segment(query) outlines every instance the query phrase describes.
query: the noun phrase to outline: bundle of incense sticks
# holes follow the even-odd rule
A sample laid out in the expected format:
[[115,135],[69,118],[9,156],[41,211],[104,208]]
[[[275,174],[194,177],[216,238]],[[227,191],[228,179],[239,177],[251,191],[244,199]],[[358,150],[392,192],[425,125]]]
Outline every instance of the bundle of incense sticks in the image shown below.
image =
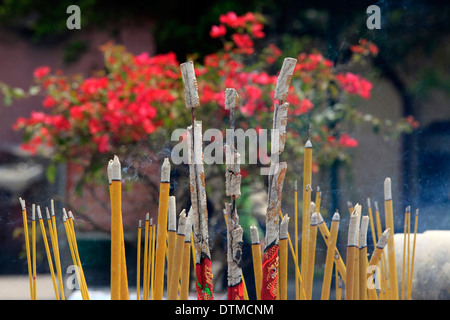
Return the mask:
[[[37,268],[36,261],[37,249],[36,214],[38,219],[43,242],[56,300],[66,300],[60,256],[59,242],[53,198],[50,203],[50,209],[45,207],[46,212],[47,228],[45,226],[43,214],[40,205],[32,204],[31,225],[32,223],[31,245],[30,249],[30,238],[28,224],[28,220],[25,200],[19,197],[22,212],[28,268],[30,291],[30,300],[38,300],[36,281],[37,277]],[[67,212],[63,207],[63,220],[73,264],[76,277],[75,288],[79,288],[83,299],[89,301],[89,294],[82,266],[77,243],[74,224],[74,217],[72,211]]]

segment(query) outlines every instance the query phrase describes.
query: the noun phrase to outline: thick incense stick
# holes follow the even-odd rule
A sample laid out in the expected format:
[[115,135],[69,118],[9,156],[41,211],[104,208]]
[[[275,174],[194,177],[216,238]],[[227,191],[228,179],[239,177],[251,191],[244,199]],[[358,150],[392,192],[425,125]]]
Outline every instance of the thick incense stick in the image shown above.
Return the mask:
[[[382,234],[379,239],[369,262],[368,269],[366,270],[369,270],[377,265],[383,252],[387,242],[390,233],[390,229],[386,229]],[[376,293],[375,286],[373,282],[372,278],[372,272],[369,277],[371,277],[371,279],[368,279],[367,274],[366,276],[368,280],[366,281],[367,285],[368,293],[368,298],[371,300],[376,300],[378,299]]]
[[262,267],[261,250],[259,237],[258,228],[254,225],[250,227],[251,238],[252,256],[255,283],[255,287],[257,300],[261,300],[262,273]]
[[40,206],[37,206],[37,210],[40,226],[43,239],[48,262],[52,280],[53,285],[55,294],[56,300],[59,300],[59,294],[57,286],[57,282],[55,276],[54,268],[52,260],[52,258],[49,246],[46,232],[41,213]]
[[279,300],[287,300],[287,296],[288,262],[288,243],[287,239],[288,231],[289,216],[285,215],[282,220],[280,224],[280,238],[279,242],[280,250],[279,260],[280,282],[279,289],[280,295]]
[[[346,274],[346,267],[340,254],[336,246],[334,254],[334,262],[336,266],[336,270],[339,272],[341,281],[345,284]],[[330,232],[320,213],[318,215],[318,228],[327,246],[328,246],[330,237],[331,237]]]
[[169,196],[168,222],[167,239],[168,237],[167,259],[168,263],[167,264],[167,290],[169,290],[169,286],[172,284],[171,279],[174,257],[175,259],[175,249],[177,233],[176,220],[176,200],[175,196]]
[[137,248],[137,275],[136,286],[137,284],[136,293],[136,300],[140,300],[140,272],[141,268],[140,264],[141,258],[141,251],[142,235],[141,237],[142,231],[142,220],[139,220],[138,229]]
[[241,265],[243,238],[243,230],[239,223],[239,217],[235,206],[231,203],[225,203],[225,209],[227,228],[227,261],[228,265],[227,280],[227,294],[228,300],[244,300],[244,290]]
[[30,244],[29,234],[28,227],[27,217],[25,201],[21,198],[19,198],[19,201],[21,205],[24,230],[25,241],[26,247],[27,263],[29,279],[30,293],[30,299],[33,299],[33,278],[31,261]]
[[169,159],[165,158],[162,165],[161,176],[159,202],[158,214],[157,233],[155,263],[154,293],[153,300],[162,300],[163,296],[164,282],[164,277],[165,257],[168,216],[168,209],[170,185],[170,166]]
[[197,87],[197,82],[192,60],[180,65],[184,88],[186,108],[191,110],[191,115],[192,125],[188,127],[187,134],[190,183],[191,199],[193,214],[194,241],[193,245],[196,252],[196,286],[198,299],[203,300],[210,300],[214,299],[211,265],[211,259],[209,247],[208,216],[203,162],[202,137],[202,130],[201,123],[196,121],[195,114],[195,110],[199,105],[199,101]]
[[359,300],[360,286],[360,275],[359,277],[360,271],[360,265],[359,242],[361,215],[362,206],[358,204],[354,206],[354,209],[358,217],[357,226],[358,224],[357,237],[357,248],[358,248],[357,252],[355,256],[355,263],[354,278],[354,282],[353,299],[355,300]]
[[[312,299],[313,281],[314,271],[316,244],[317,234],[318,216],[317,212],[312,212],[310,220],[310,226],[308,243],[307,256],[307,273],[305,276],[305,289],[308,301]],[[314,206],[311,206],[311,210],[314,210]]]
[[50,207],[51,213],[51,217],[52,227],[54,235],[53,237],[54,239],[55,261],[59,283],[61,298],[61,300],[65,300],[65,296],[63,284],[63,278],[62,274],[60,256],[59,247],[59,243],[57,230],[56,219],[55,215],[54,202],[52,198]]
[[114,160],[110,160],[108,166],[108,175],[110,183],[111,220],[111,283],[110,287],[111,295],[111,300],[119,300],[121,297],[120,293],[121,289],[121,232],[122,234],[120,221],[121,211],[121,165],[117,156],[114,156]]
[[361,220],[360,232],[359,237],[359,300],[367,300],[367,290],[366,286],[367,272],[368,261],[367,256],[367,232],[370,218],[367,216],[363,216]]
[[184,240],[184,245],[182,262],[181,279],[181,285],[180,300],[188,300],[189,294],[189,290],[190,268],[190,260],[191,240],[191,236],[192,226],[191,217],[189,214],[186,218],[186,221],[184,235],[185,233]]
[[176,241],[174,249],[174,257],[172,263],[171,274],[169,278],[171,283],[168,286],[167,300],[177,300],[178,294],[178,285],[181,273],[182,265],[183,252],[184,248],[185,232],[186,218],[186,213],[184,209],[180,212],[179,218],[178,229],[176,235]]
[[356,255],[359,255],[358,248],[358,242],[359,228],[358,224],[359,218],[355,209],[350,217],[348,233],[347,256],[346,268],[347,266],[346,275],[345,300],[353,300],[354,298],[355,269]]
[[302,221],[302,235],[301,258],[301,271],[304,276],[307,272],[308,265],[307,264],[307,258],[308,254],[307,252],[309,236],[310,214],[311,191],[312,167],[312,145],[309,139],[305,144],[304,151],[304,159],[303,182],[303,198]]
[[399,296],[398,289],[398,285],[396,265],[395,251],[394,236],[394,226],[393,205],[391,185],[391,181],[390,177],[385,179],[384,188],[385,209],[386,229],[392,230],[389,236],[387,246],[388,254],[389,276],[391,296],[389,297],[393,300],[398,300]]
[[336,211],[333,216],[331,222],[330,230],[330,234],[327,245],[327,251],[322,289],[321,298],[323,300],[329,300],[330,289],[331,283],[332,273],[334,261],[334,256],[336,248],[337,237],[339,228],[340,220],[340,214]]

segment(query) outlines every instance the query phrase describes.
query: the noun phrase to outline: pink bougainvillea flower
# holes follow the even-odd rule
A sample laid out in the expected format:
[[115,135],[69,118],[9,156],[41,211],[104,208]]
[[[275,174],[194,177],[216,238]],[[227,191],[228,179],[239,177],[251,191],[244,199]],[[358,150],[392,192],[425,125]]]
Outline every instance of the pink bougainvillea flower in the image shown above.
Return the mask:
[[226,27],[222,24],[218,26],[214,25],[213,25],[209,33],[211,38],[217,38],[225,36],[226,32]]
[[354,148],[358,146],[358,141],[347,134],[346,133],[342,133],[340,137],[338,143],[344,147],[349,148]]
[[336,74],[336,78],[341,85],[343,89],[347,92],[351,94],[356,94],[366,99],[370,98],[371,90],[373,86],[371,82],[361,77],[350,72],[343,74]]
[[50,67],[46,66],[43,66],[36,68],[33,73],[33,75],[36,79],[40,79],[44,77],[50,73]]

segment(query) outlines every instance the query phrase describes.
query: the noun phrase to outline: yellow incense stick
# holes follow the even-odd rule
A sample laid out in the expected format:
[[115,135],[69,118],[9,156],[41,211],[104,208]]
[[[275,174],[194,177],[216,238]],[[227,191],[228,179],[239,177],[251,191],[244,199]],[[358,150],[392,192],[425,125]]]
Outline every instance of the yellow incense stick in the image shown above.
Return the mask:
[[155,284],[154,291],[154,300],[162,300],[163,296],[164,282],[164,277],[165,255],[166,247],[167,227],[168,209],[170,185],[170,166],[169,159],[165,157],[162,167],[159,200],[157,232],[155,264],[155,276],[154,280]]
[[141,266],[140,268],[141,252],[141,241],[142,235],[141,237],[142,222],[143,221],[139,220],[138,230],[137,247],[137,267],[136,294],[136,300],[140,300],[140,272]]
[[[53,252],[54,261],[56,265],[56,269],[58,270],[58,262],[57,258],[56,241],[52,223],[49,211],[47,207],[46,208],[47,221],[48,225],[49,233],[52,246]],[[57,270],[57,276],[59,284],[59,291],[60,291],[59,295],[61,298],[61,300],[64,300],[63,295],[63,289],[60,268],[59,269],[59,273]]]
[[327,252],[325,266],[323,282],[322,287],[321,300],[329,300],[330,289],[331,283],[335,252],[336,248],[337,237],[339,228],[340,220],[340,214],[336,211],[332,218],[330,229],[330,235],[327,246]]
[[[297,261],[298,261],[298,209],[298,194],[297,181],[295,181],[294,192],[294,241],[295,247],[294,254]],[[299,280],[296,273],[295,278],[295,286],[296,300],[299,300]]]
[[123,300],[128,300],[129,298],[128,283],[127,270],[126,263],[125,246],[123,228],[122,212],[121,211],[120,218],[120,229],[121,233],[120,237],[121,247],[121,255],[120,260],[121,266],[120,270],[121,274],[120,279],[121,280],[120,287],[120,299]]
[[409,290],[409,283],[410,265],[410,223],[411,213],[409,209],[407,219],[407,262],[406,271],[407,269],[406,278],[406,295],[404,299],[408,300],[407,299],[407,294]]
[[[173,283],[177,287],[177,282],[172,282],[171,279],[173,268],[174,268],[175,250],[177,234],[176,225],[176,200],[175,196],[169,196],[168,219],[168,224],[167,237],[168,241],[167,254],[167,290],[171,290],[172,292],[176,292],[176,287],[172,289],[170,287]],[[175,300],[174,298],[170,300]]]
[[114,160],[110,160],[108,167],[108,173],[110,181],[110,190],[111,212],[111,283],[110,287],[111,295],[111,300],[120,300],[121,296],[120,294],[121,290],[121,252],[122,248],[121,237],[122,232],[121,229],[121,218],[120,220],[121,212],[121,166],[118,157],[114,155]]
[[356,212],[358,218],[357,225],[358,225],[357,232],[357,248],[358,248],[357,252],[355,256],[354,277],[354,282],[353,299],[355,300],[359,300],[360,286],[360,263],[359,242],[360,236],[359,238],[360,231],[361,211],[362,207],[359,203],[354,206],[354,209]]
[[191,216],[188,215],[186,219],[183,255],[182,261],[181,280],[181,285],[180,300],[188,300],[189,294],[190,267],[190,259],[191,253],[190,255],[191,245],[191,233],[192,227]]
[[410,300],[411,300],[412,294],[413,274],[414,270],[415,252],[416,246],[416,242],[417,230],[419,213],[419,209],[416,209],[415,220],[414,231],[413,244],[411,262],[411,269],[409,277],[409,285],[407,295],[407,299]]
[[279,300],[287,300],[287,292],[288,264],[288,251],[287,244],[288,246],[287,238],[288,230],[289,216],[285,215],[282,220],[280,224],[279,247]]
[[384,187],[385,209],[386,229],[391,229],[392,231],[389,236],[387,245],[388,257],[389,272],[390,290],[390,299],[395,300],[399,300],[397,275],[396,264],[395,250],[394,239],[394,226],[393,205],[391,185],[391,181],[390,177],[385,179]]
[[307,263],[307,252],[309,236],[310,216],[311,189],[312,171],[312,145],[309,139],[305,144],[304,151],[304,159],[303,182],[303,190],[302,188],[303,196],[302,225],[302,235],[301,258],[301,271],[303,275],[306,275],[308,266]]
[[82,290],[84,290],[86,299],[89,300],[89,295],[84,273],[79,254],[76,237],[75,233],[74,222],[74,218],[73,214],[70,210],[68,214],[69,216],[69,220],[68,218],[70,232],[71,234],[74,251],[78,266],[80,271],[81,285]]
[[[386,245],[390,233],[390,229],[386,229],[382,234],[379,239],[369,262],[367,269],[369,274],[371,278],[373,273],[374,272],[382,254]],[[368,292],[368,296],[369,300],[377,300],[376,289],[371,279],[368,279],[366,282]],[[367,280],[367,274],[366,277]]]
[[37,210],[41,231],[42,237],[43,239],[49,267],[51,275],[53,285],[55,294],[56,300],[59,300],[59,294],[57,286],[57,283],[54,271],[54,267],[53,265],[52,258],[49,246],[46,232],[41,213],[40,206],[37,206]]
[[308,242],[307,257],[307,272],[305,276],[305,289],[308,301],[312,299],[313,279],[314,275],[315,255],[316,248],[317,230],[318,216],[316,212],[311,214],[310,223],[310,229]]
[[37,300],[36,278],[36,231],[35,210],[35,204],[32,204],[32,254],[33,274],[33,296],[32,300]]
[[[65,300],[65,296],[63,282],[63,277],[61,268],[61,264],[59,248],[59,243],[57,230],[55,214],[54,203],[53,199],[51,199],[51,221],[53,233],[54,242],[55,260],[55,261],[59,283],[60,292],[61,296],[61,300]],[[47,210],[47,214],[48,216],[48,212]]]
[[152,275],[153,270],[152,269],[152,259],[154,248],[154,244],[153,246],[154,240],[154,231],[153,218],[150,218],[149,229],[148,249],[147,270],[146,268],[147,278],[146,282],[147,292],[147,299],[151,299],[151,294],[152,296],[151,289],[151,280],[153,276]]
[[150,278],[151,276],[150,283],[150,297],[153,301],[154,297],[154,287],[155,267],[155,261],[156,241],[156,226],[154,226],[152,221],[151,236],[151,240],[150,244],[151,248],[151,256],[149,260],[150,260],[151,266],[151,273]]
[[178,294],[178,286],[180,278],[182,267],[182,262],[184,246],[185,236],[186,214],[184,208],[180,214],[179,219],[178,230],[176,234],[176,241],[174,249],[172,265],[172,269],[170,270],[171,274],[169,279],[171,283],[168,287],[167,298],[169,300],[177,300]]
[[[381,287],[380,296],[380,300],[388,300],[389,298],[388,285],[388,280],[386,261],[386,255],[384,250],[383,250],[380,263],[381,274],[377,274],[378,277],[380,277],[380,283]],[[375,200],[374,204],[375,206],[376,226],[378,239],[377,242],[383,233],[381,223],[380,212],[378,207],[378,203]]]
[[367,233],[368,227],[370,220],[369,216],[363,216],[361,222],[359,238],[359,276],[359,300],[367,300],[367,288],[366,284],[367,280],[367,269],[368,265],[367,252]]
[[24,230],[24,234],[26,247],[27,263],[29,279],[30,293],[30,299],[33,299],[33,278],[31,261],[30,244],[29,234],[28,227],[27,217],[25,201],[21,198],[19,198],[19,201],[21,205]]
[[257,300],[261,300],[262,275],[262,265],[261,250],[258,230],[256,226],[250,226],[251,238],[252,256],[254,275],[255,283],[255,287]]
[[405,282],[406,270],[407,266],[406,265],[406,250],[407,244],[406,246],[407,236],[407,230],[408,216],[408,212],[410,209],[409,205],[405,210],[404,217],[404,227],[403,242],[402,263],[402,279],[401,294],[400,298],[401,300],[405,300],[405,293],[407,285]]
[[358,224],[359,218],[355,210],[350,217],[347,248],[346,275],[345,300],[354,300],[354,293],[355,285],[354,287],[355,279],[355,267],[356,257],[359,253],[358,246],[358,237],[359,233],[358,231],[359,227]]
[[147,213],[146,216],[145,224],[144,229],[144,261],[143,286],[143,300],[148,300],[149,290],[147,286],[148,269],[147,267],[148,263],[148,255],[149,249],[148,251],[149,239],[149,213]]

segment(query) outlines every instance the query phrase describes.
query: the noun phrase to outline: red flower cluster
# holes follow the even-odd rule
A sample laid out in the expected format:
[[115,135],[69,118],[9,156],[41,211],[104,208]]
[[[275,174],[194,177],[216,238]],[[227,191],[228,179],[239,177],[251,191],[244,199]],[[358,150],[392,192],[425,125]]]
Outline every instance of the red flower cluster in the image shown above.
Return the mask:
[[372,83],[365,79],[360,76],[354,74],[350,72],[343,74],[337,74],[336,77],[337,80],[341,85],[344,90],[350,94],[356,94],[366,99],[370,99],[371,90],[373,86]]
[[347,134],[346,133],[342,133],[340,137],[338,143],[344,147],[349,148],[354,148],[358,146],[358,141]]
[[370,55],[375,56],[378,54],[379,50],[377,46],[371,42],[365,39],[361,39],[359,44],[350,46],[350,50],[354,53],[365,55],[365,56]]

